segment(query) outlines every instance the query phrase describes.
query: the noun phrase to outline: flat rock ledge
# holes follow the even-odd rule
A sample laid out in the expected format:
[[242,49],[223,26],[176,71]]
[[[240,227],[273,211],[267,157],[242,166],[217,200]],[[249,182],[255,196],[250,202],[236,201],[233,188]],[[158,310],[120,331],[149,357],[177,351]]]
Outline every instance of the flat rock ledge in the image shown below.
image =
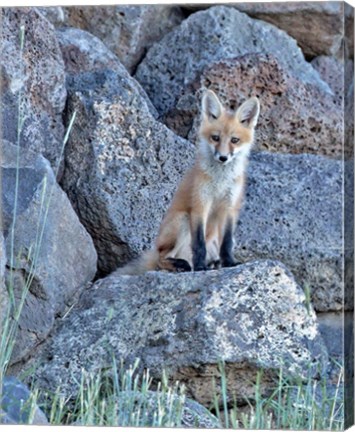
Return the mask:
[[77,384],[83,369],[90,373],[113,367],[112,357],[131,365],[137,357],[142,367],[148,368],[153,377],[160,378],[164,368],[172,381],[178,380],[186,385],[187,395],[208,408],[212,402],[215,392],[219,393],[219,362],[224,360],[228,384],[228,394],[230,398],[245,402],[245,397],[253,398],[257,371],[263,369],[261,390],[267,393],[276,374],[282,365],[285,375],[292,377],[305,377],[310,373],[316,378],[327,366],[327,352],[317,326],[315,312],[307,302],[304,293],[285,266],[277,261],[252,261],[234,268],[198,273],[170,274],[161,272],[150,272],[143,276],[120,276],[112,275],[100,280],[83,293],[76,308],[60,324],[41,352],[34,376],[35,386],[48,391],[56,391],[59,386],[65,396],[74,398],[78,391]]

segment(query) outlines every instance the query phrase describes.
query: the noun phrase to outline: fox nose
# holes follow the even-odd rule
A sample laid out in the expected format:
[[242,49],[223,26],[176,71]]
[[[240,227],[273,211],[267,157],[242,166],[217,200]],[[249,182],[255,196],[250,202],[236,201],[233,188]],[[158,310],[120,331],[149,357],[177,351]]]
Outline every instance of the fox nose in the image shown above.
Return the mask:
[[222,156],[222,154],[219,158],[220,161],[222,162],[226,162],[228,158],[227,156]]

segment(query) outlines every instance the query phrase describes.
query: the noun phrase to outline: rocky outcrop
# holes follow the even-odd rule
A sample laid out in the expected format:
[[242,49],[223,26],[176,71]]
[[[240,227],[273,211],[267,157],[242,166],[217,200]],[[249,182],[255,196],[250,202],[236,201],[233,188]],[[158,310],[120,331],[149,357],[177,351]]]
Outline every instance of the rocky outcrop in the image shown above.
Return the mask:
[[44,425],[48,425],[49,423],[44,413],[34,402],[30,390],[15,377],[4,377],[3,384],[0,394],[0,424],[23,424]]
[[[93,80],[87,74],[74,81],[69,106],[70,111],[76,110],[78,115],[66,153],[66,168],[63,185],[82,220],[94,239],[99,255],[100,268],[103,273],[107,273],[153,245],[162,217],[169,205],[180,178],[194,158],[192,145],[174,135],[143,111],[138,99],[134,99],[128,104],[126,93],[109,85],[117,79],[116,75],[97,74]],[[252,157],[248,171],[247,194],[244,206],[236,232],[236,256],[241,262],[261,258],[275,258],[286,264],[294,274],[301,285],[310,287],[316,310],[338,310],[342,309],[341,234],[341,203],[342,171],[341,162],[310,155],[284,155],[262,152]]]
[[[350,15],[344,3],[334,1],[322,2],[313,2],[306,1],[302,2],[240,2],[232,4],[233,7],[253,18],[258,19],[271,24],[282,30],[295,39],[307,58],[312,58],[321,55],[333,56],[337,55],[341,56],[341,47],[343,34],[344,16],[344,9]],[[182,7],[188,12],[195,11],[209,7],[208,5],[186,4]]]
[[108,48],[119,57],[121,61],[131,74],[144,55],[146,51],[153,43],[158,41],[167,33],[180,23],[184,17],[182,11],[178,6],[160,5],[141,5],[137,6],[129,5],[117,5],[115,6],[76,6],[63,8],[63,12],[67,15],[65,25],[82,29],[91,33],[103,41]]
[[[234,109],[251,96],[256,96],[260,99],[261,111],[257,127],[256,148],[277,152],[290,153],[311,153],[341,158],[343,150],[343,114],[342,110],[343,90],[343,78],[341,65],[334,59],[332,64],[334,68],[334,78],[322,71],[322,75],[334,91],[335,96],[320,91],[317,87],[306,84],[294,78],[281,67],[280,60],[266,54],[249,54],[235,59],[227,60],[212,64],[205,68],[194,82],[187,86],[171,111],[166,114],[164,122],[178,134],[195,142],[199,120],[199,111],[201,95],[206,88],[211,89],[217,93],[224,104]],[[316,65],[321,64],[319,59]]]
[[297,41],[303,52],[308,58],[320,55],[336,55],[339,51],[341,46],[343,35],[344,15],[344,3],[334,1],[324,2],[314,2],[306,1],[304,2],[243,2],[233,5],[239,10],[246,13],[250,16],[270,23],[283,30]]
[[68,397],[75,396],[78,391],[77,384],[82,369],[92,373],[112,367],[112,358],[124,359],[129,363],[140,357],[142,367],[149,369],[151,375],[159,378],[163,369],[167,370],[169,378],[185,384],[189,396],[206,407],[212,404],[214,391],[212,381],[216,380],[217,394],[220,390],[218,363],[224,359],[228,383],[229,400],[243,401],[254,396],[254,386],[257,369],[264,369],[261,394],[266,394],[277,371],[283,364],[283,376],[305,376],[309,373],[314,374],[326,366],[327,358],[325,347],[317,329],[315,312],[307,305],[305,295],[290,273],[281,263],[274,261],[255,261],[238,267],[216,271],[176,274],[168,274],[161,272],[151,272],[143,276],[110,276],[97,282],[92,288],[84,292],[76,308],[61,324],[42,353],[40,363],[34,375],[35,385],[46,390],[54,390],[60,386],[62,394]]
[[269,24],[251,18],[233,8],[221,6],[217,6],[193,14],[167,35],[159,42],[154,44],[138,67],[135,76],[142,85],[160,114],[163,115],[173,108],[186,85],[194,81],[204,68],[214,63],[247,54],[256,53],[268,53],[275,56],[279,61],[281,66],[292,76],[304,83],[312,84],[326,92],[330,92],[329,86],[320,79],[318,74],[310,64],[305,61],[302,53],[295,40],[290,37],[284,32]]
[[[12,363],[16,362],[28,355],[34,347],[46,337],[53,326],[55,318],[64,313],[84,287],[95,276],[97,255],[91,239],[74,212],[67,197],[57,184],[52,170],[48,162],[40,155],[20,149],[19,156],[17,146],[4,141],[1,158],[2,180],[2,205],[7,256],[7,285],[14,291],[18,306],[22,297],[26,296],[19,323],[18,335],[12,358]],[[18,178],[18,188],[16,193],[17,176]],[[15,207],[17,215],[14,219]]]
[[68,14],[66,10],[62,7],[60,6],[55,7],[51,7],[47,6],[49,7],[37,7],[36,9],[52,24],[57,28],[59,27],[60,28],[66,25],[68,18]]
[[150,111],[154,117],[157,117],[157,112],[145,92],[137,81],[131,77],[116,55],[111,52],[98,38],[83,30],[72,28],[64,28],[57,31],[57,37],[64,60],[66,76],[71,76],[80,74],[86,72],[96,72],[108,70],[116,71],[119,75],[125,81],[125,85],[131,92],[140,96],[148,106]]
[[[136,391],[121,391],[114,396],[115,406],[117,406],[117,415],[118,419],[123,418],[128,416],[123,412],[126,409],[135,414],[134,418],[137,424],[144,427],[157,427],[157,423],[161,422],[163,416],[166,420],[165,425],[170,427],[199,428],[212,429],[223,428],[216,416],[203,406],[195,401],[180,395],[171,391],[165,394],[158,391],[148,391],[146,390],[142,392]],[[122,426],[128,426],[128,424],[124,424],[118,423]],[[84,422],[78,423],[84,425]],[[78,425],[77,421],[74,425]]]
[[[3,234],[0,230],[0,334],[3,334],[3,330],[4,320],[7,316],[8,306],[8,294],[7,289],[5,285],[5,269],[6,259],[5,246]],[[1,192],[1,186],[0,189]],[[0,223],[1,224],[1,218]]]
[[[319,56],[312,60],[311,64],[318,72],[320,76],[329,86],[332,90],[334,94],[336,103],[337,103],[341,110],[344,97],[344,63],[340,61],[334,57],[328,56]],[[352,75],[354,70],[350,71]]]
[[[243,262],[253,259],[268,258],[277,259],[284,263],[293,273],[298,283],[304,288],[308,287],[312,294],[312,302],[317,311],[342,310],[343,304],[342,261],[342,162],[311,155],[279,155],[261,152],[252,156],[248,170],[248,178],[245,202],[236,231],[236,258]],[[350,302],[344,306],[350,308]]]
[[[66,98],[64,66],[62,57],[53,26],[38,12],[32,8],[4,8],[2,12],[1,63],[1,104],[2,122],[1,127],[3,138],[16,143],[18,131],[21,131],[19,141],[21,146],[42,154],[49,160],[53,167],[58,167],[60,160],[64,131],[62,116]],[[20,47],[20,27],[24,26],[24,45],[22,54]]]
[[132,91],[131,79],[115,71],[107,71],[91,72],[68,76],[68,113],[77,112],[77,117],[65,152],[65,171],[62,184],[83,223],[93,238],[99,255],[99,267],[102,273],[108,273],[140,252],[154,241],[161,219],[183,173],[192,161],[193,155],[193,145],[179,137],[153,118],[146,103],[139,93]]

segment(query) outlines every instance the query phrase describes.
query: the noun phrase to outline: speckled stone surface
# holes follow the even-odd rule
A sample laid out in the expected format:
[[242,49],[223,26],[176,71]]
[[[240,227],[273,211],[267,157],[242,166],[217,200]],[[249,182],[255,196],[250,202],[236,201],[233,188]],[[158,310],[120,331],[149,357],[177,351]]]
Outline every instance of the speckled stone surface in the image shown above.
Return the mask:
[[65,68],[66,77],[74,76],[81,73],[88,72],[97,72],[107,70],[116,71],[121,77],[125,79],[126,85],[134,94],[139,94],[148,106],[151,113],[155,118],[159,115],[143,89],[137,81],[131,77],[125,67],[114,53],[109,50],[101,40],[88,32],[77,28],[62,28],[57,30],[56,34],[63,57]]
[[[2,199],[3,223],[8,269],[6,273],[7,283],[14,290],[16,299],[20,301],[25,285],[28,290],[21,315],[16,343],[12,356],[12,363],[17,362],[29,354],[33,348],[46,338],[53,325],[55,318],[66,310],[84,287],[95,276],[97,256],[92,240],[78,219],[67,197],[57,184],[49,162],[42,156],[22,148],[17,161],[17,147],[4,140],[0,157],[0,164],[2,179]],[[19,183],[17,198],[17,209],[13,243],[11,234],[13,223],[13,216],[15,205],[15,189],[17,168]]]
[[235,109],[251,96],[258,96],[260,103],[260,114],[256,130],[256,149],[266,150],[276,152],[297,154],[304,153],[316,154],[341,159],[343,150],[343,120],[344,116],[342,106],[343,92],[338,89],[343,88],[343,68],[341,62],[335,63],[338,67],[338,75],[337,86],[334,90],[334,96],[319,90],[316,86],[309,85],[293,77],[282,67],[280,57],[263,54],[248,54],[234,59],[221,61],[210,65],[204,69],[193,83],[185,87],[181,96],[171,111],[166,114],[164,121],[174,132],[195,142],[199,123],[199,111],[201,96],[206,88],[213,90],[219,97],[225,106]]
[[[243,262],[253,259],[277,259],[284,263],[293,273],[298,283],[304,288],[308,287],[311,292],[313,305],[317,311],[339,311],[343,308],[342,253],[342,209],[343,195],[342,191],[343,171],[342,162],[315,155],[285,155],[260,152],[252,156],[249,166],[245,201],[236,230],[235,242],[236,259]],[[346,310],[352,307],[350,296],[345,305]]]
[[231,7],[215,6],[191,15],[161,40],[152,46],[143,60],[139,65],[134,76],[140,82],[160,114],[163,115],[173,107],[185,86],[195,80],[198,74],[207,66],[213,63],[251,53],[265,53],[274,54],[286,71],[304,83],[312,84],[325,91],[331,92],[329,86],[320,79],[319,75],[305,59],[295,40],[279,29],[268,23],[253,19]]
[[[2,8],[1,60],[0,58],[2,80],[1,93],[1,101],[2,121],[1,128],[3,138],[15,143],[17,141],[19,101],[22,114],[24,120],[20,137],[21,146],[42,154],[48,159],[53,167],[58,167],[64,134],[62,115],[65,105],[66,97],[64,65],[61,53],[53,26],[34,8],[10,8]],[[21,26],[25,27],[23,55],[20,52],[20,39],[19,34]]]
[[9,301],[7,289],[5,285],[5,272],[6,256],[6,252],[4,238],[3,234],[0,230],[0,334],[3,334],[3,328],[4,320],[6,319],[8,310],[8,299]]
[[216,377],[217,393],[219,384],[218,362],[223,359],[226,363],[226,371],[231,393],[241,400],[245,397],[253,397],[256,372],[260,367],[264,369],[262,392],[267,391],[276,371],[283,364],[285,374],[291,376],[303,376],[310,371],[316,375],[317,364],[322,369],[327,365],[327,353],[317,328],[316,316],[312,308],[307,309],[305,295],[286,268],[278,261],[254,261],[245,265],[217,271],[177,274],[168,274],[161,272],[150,272],[143,276],[110,276],[95,283],[92,288],[84,292],[77,306],[58,328],[42,353],[34,377],[37,387],[55,390],[59,385],[64,395],[75,395],[77,388],[76,382],[83,368],[92,373],[103,367],[108,369],[112,364],[112,355],[129,363],[140,357],[142,367],[148,368],[153,376],[160,377],[163,367],[169,372],[169,377],[185,384],[189,395],[198,402],[208,407],[213,399],[212,379]]
[[65,153],[65,169],[62,184],[83,223],[93,238],[99,254],[99,269],[104,273],[108,273],[141,252],[146,247],[152,245],[165,211],[184,172],[194,161],[194,145],[177,136],[165,126],[155,120],[143,98],[132,88],[131,80],[116,71],[106,70],[68,76],[68,113],[77,112],[76,120]]
[[31,391],[20,381],[15,377],[11,376],[9,377],[4,377],[3,384],[0,395],[0,424],[23,424],[44,425],[48,425],[49,423],[43,411],[31,401]]
[[71,27],[76,27],[85,30],[99,38],[109,49],[119,57],[122,63],[130,73],[134,72],[137,65],[145,55],[147,49],[169,32],[183,20],[184,16],[179,6],[175,5],[119,5],[108,6],[82,6],[62,7],[65,16],[64,25]]

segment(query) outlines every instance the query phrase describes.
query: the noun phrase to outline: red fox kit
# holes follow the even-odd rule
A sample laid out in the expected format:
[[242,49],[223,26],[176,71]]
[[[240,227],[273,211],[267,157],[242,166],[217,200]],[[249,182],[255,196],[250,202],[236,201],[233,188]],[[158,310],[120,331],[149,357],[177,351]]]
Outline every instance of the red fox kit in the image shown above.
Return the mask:
[[213,91],[207,90],[202,97],[202,115],[198,138],[198,150],[194,165],[185,175],[161,224],[154,250],[145,253],[141,258],[117,270],[117,274],[140,274],[149,270],[194,271],[206,270],[209,268],[228,267],[236,264],[233,255],[233,234],[244,194],[245,173],[248,157],[253,143],[254,131],[259,113],[259,100],[254,97],[247,100],[234,112],[225,109]]

